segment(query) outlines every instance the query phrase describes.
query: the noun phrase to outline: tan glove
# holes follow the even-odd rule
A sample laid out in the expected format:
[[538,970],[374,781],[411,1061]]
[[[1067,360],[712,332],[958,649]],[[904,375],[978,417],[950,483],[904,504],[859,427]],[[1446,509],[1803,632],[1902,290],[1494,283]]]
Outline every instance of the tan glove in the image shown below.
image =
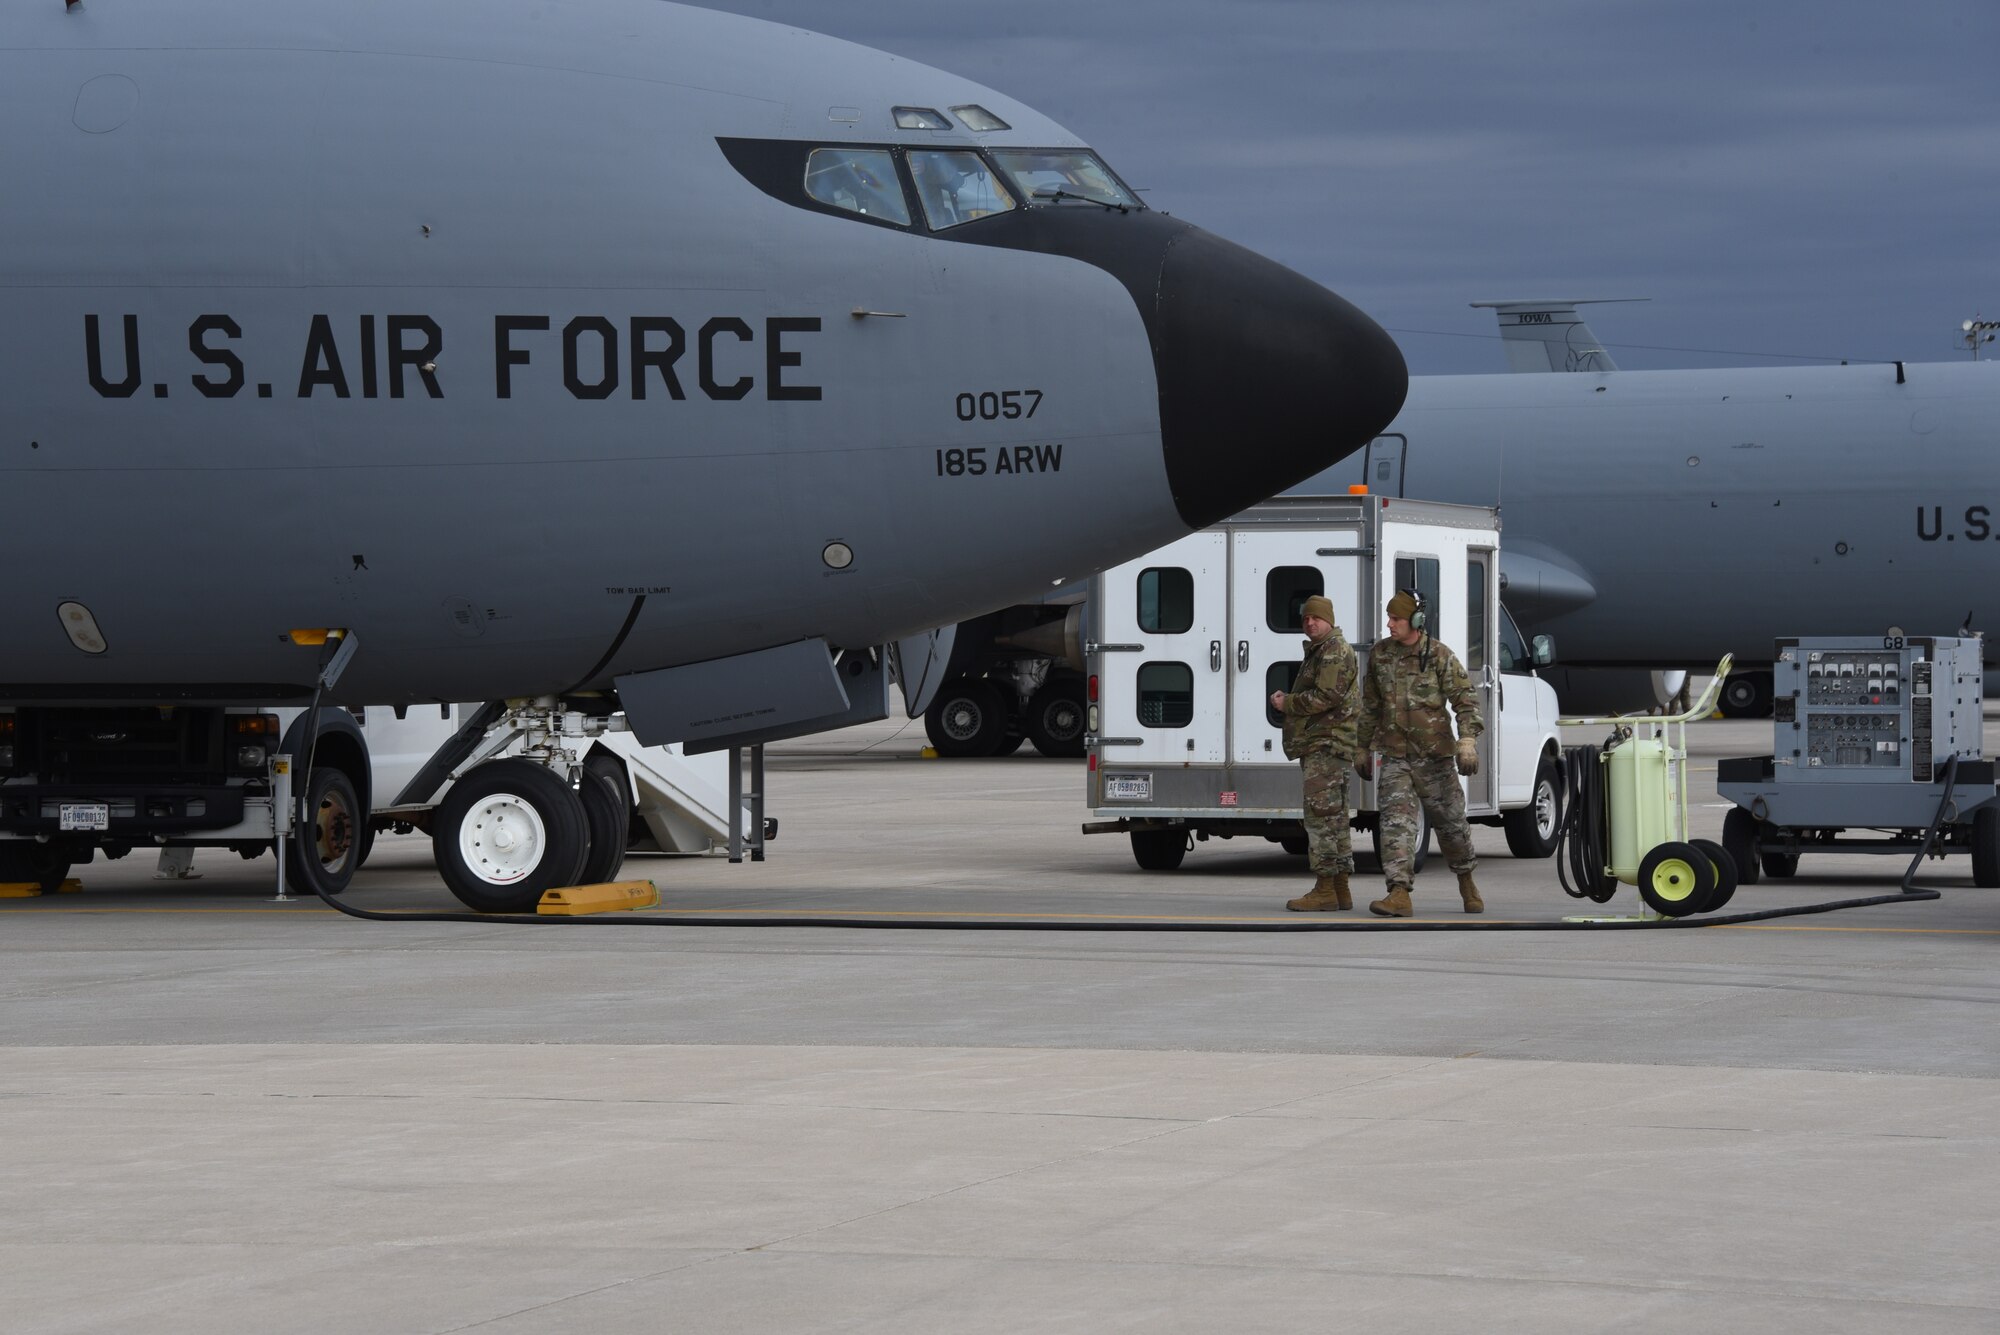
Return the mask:
[[1361,779],[1365,781],[1371,779],[1374,771],[1374,758],[1372,754],[1364,753],[1357,758],[1354,765],[1354,770]]
[[1458,740],[1456,754],[1456,768],[1461,775],[1470,776],[1477,774],[1479,767],[1476,739],[1468,737]]

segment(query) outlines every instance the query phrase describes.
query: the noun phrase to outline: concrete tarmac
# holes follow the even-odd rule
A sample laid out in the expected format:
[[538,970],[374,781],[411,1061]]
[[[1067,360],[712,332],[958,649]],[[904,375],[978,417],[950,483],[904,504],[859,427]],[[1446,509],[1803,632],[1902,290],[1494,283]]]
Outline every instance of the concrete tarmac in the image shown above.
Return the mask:
[[[8,1331],[1286,1331],[1351,1322],[1383,1331],[1990,1331],[2000,1326],[2000,1039],[2000,892],[1974,890],[1965,857],[1928,862],[1917,877],[1944,899],[1698,931],[1235,934],[840,930],[741,926],[747,913],[1096,922],[1286,923],[1282,901],[1308,884],[1302,861],[1261,840],[1199,843],[1177,873],[1142,873],[1118,836],[1083,836],[1082,767],[1025,754],[980,763],[923,760],[921,726],[891,722],[773,748],[768,789],[782,832],[764,863],[649,858],[627,864],[704,927],[359,922],[312,902],[268,904],[272,861],[202,853],[194,882],[156,882],[143,856],[83,868],[84,893],[2,902],[0,1300]],[[1416,903],[1427,921],[1552,921],[1590,906],[1563,896],[1552,863],[1510,859],[1498,830],[1475,830],[1488,914],[1467,920],[1440,859],[1418,880]],[[1740,889],[1732,911],[1890,892],[1907,860],[1809,854],[1795,880]],[[385,837],[348,898],[382,911],[452,909],[421,838]],[[1769,725],[1712,722],[1693,728],[1695,834],[1719,838],[1714,758],[1768,750]]]

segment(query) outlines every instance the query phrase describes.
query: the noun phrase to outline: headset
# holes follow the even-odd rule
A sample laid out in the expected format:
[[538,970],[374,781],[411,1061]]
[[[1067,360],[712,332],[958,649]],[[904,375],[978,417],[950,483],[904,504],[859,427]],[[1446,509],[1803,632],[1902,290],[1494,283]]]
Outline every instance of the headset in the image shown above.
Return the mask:
[[1417,589],[1403,589],[1398,591],[1406,594],[1415,602],[1416,608],[1408,619],[1410,625],[1413,630],[1422,631],[1427,628],[1427,608],[1422,595]]

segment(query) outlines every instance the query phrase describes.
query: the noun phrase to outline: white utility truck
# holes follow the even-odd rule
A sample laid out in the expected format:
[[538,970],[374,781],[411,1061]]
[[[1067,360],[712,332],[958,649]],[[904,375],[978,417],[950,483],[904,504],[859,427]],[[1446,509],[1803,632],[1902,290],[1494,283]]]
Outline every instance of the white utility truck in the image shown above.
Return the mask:
[[[1557,844],[1562,786],[1555,692],[1532,671],[1554,656],[1546,636],[1531,651],[1499,602],[1500,521],[1496,509],[1356,494],[1344,497],[1281,497],[1094,577],[1086,646],[1089,833],[1128,832],[1136,862],[1148,870],[1173,870],[1196,839],[1262,837],[1304,854],[1301,768],[1282,754],[1280,720],[1267,703],[1272,691],[1290,690],[1303,653],[1302,605],[1309,596],[1325,595],[1365,667],[1369,646],[1385,633],[1384,607],[1397,588],[1421,594],[1431,634],[1458,653],[1479,692],[1483,719],[1479,773],[1464,780],[1470,820],[1504,827],[1510,851],[1521,857],[1548,857]],[[1349,787],[1358,826],[1375,831],[1375,785],[1354,780]]]

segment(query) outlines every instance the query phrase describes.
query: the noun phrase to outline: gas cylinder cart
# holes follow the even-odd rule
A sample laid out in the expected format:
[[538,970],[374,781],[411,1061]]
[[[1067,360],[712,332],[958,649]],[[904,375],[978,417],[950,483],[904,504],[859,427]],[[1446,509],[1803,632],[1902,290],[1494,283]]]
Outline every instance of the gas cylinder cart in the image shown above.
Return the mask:
[[[1568,791],[1558,870],[1565,891],[1573,897],[1608,903],[1621,884],[1635,886],[1648,911],[1637,920],[1680,918],[1721,908],[1733,896],[1739,880],[1734,862],[1719,842],[1688,838],[1686,724],[1710,714],[1733,660],[1725,655],[1706,690],[1690,710],[1679,715],[1562,718],[1564,726],[1610,725],[1614,729],[1602,745],[1566,747],[1564,759]],[[1592,916],[1578,921],[1630,921],[1634,918]]]
[[1911,871],[1923,857],[1969,854],[1975,885],[2000,888],[2000,813],[1993,762],[1982,757],[1983,641],[1977,636],[1913,637],[1893,629],[1886,636],[1783,638],[1775,642],[1772,753],[1720,760],[1717,793],[1735,805],[1725,818],[1722,838],[1744,884],[1793,876],[1802,852],[1915,854]]

